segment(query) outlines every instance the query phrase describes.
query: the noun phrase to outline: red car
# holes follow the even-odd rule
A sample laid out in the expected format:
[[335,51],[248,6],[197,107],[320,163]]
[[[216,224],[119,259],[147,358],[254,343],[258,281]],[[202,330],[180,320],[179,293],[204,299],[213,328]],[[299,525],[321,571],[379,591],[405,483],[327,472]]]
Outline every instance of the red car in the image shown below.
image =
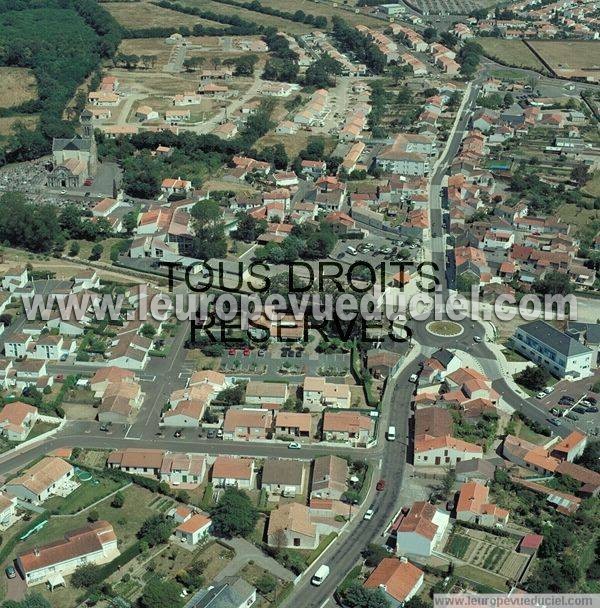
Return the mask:
[[249,356],[251,351],[250,350],[249,348],[244,348],[243,351],[243,356],[247,357],[248,356]]
[[56,374],[55,380],[58,382],[62,382],[64,379],[64,375],[62,374],[58,374],[57,376]]
[[376,486],[376,490],[378,491],[382,491],[385,487],[386,482],[385,481],[384,479],[380,479],[377,483]]
[[84,186],[91,186],[93,183],[93,179],[91,178],[89,178],[84,181]]
[[235,355],[236,353],[236,349],[234,348],[230,348],[228,352],[230,356],[231,355]]

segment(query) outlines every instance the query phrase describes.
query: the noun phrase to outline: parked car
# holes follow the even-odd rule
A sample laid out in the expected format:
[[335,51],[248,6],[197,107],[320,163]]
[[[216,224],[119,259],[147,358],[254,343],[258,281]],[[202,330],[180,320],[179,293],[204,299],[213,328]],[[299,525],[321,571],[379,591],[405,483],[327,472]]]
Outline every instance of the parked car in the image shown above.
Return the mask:
[[585,407],[581,406],[575,406],[572,411],[577,412],[575,413],[583,414],[587,413],[587,409]]
[[548,421],[555,426],[561,426],[562,424],[559,418],[552,418]]
[[546,395],[546,393],[542,391],[541,391],[537,393],[536,396],[537,399],[543,399]]
[[570,412],[565,416],[568,418],[573,421],[577,421],[579,420],[578,416],[574,414],[571,412]]
[[474,336],[473,338],[474,342],[479,343],[483,342],[482,341],[482,338],[479,336]]
[[249,348],[244,348],[242,352],[244,357],[246,357],[250,355],[250,351],[251,352]]
[[5,571],[7,578],[12,579],[16,577],[16,571],[14,567],[12,566],[7,566],[5,569]]
[[64,376],[63,374],[59,374],[55,376],[55,380],[58,382],[62,382],[64,380]]
[[594,406],[590,406],[592,407],[588,407],[587,410],[590,413],[597,413],[600,411],[598,407]]
[[235,356],[236,354],[236,350],[235,348],[231,348],[228,350],[228,354],[231,356]]
[[292,442],[288,444],[288,449],[301,449],[301,444],[297,442]]
[[216,434],[218,438],[221,438],[223,435],[223,431],[222,429],[218,429]]
[[303,351],[301,350],[296,350],[295,353],[295,357],[298,358],[302,357]]
[[108,432],[109,430],[109,426],[107,424],[103,424],[99,427],[101,432]]
[[176,430],[174,434],[174,437],[177,438],[181,438],[182,434],[182,431],[180,430]]
[[543,389],[543,390],[545,393],[546,394],[551,394],[555,389],[555,387],[553,386],[548,386]]
[[597,405],[597,400],[595,397],[588,395],[586,398],[591,404],[596,405]]
[[216,430],[214,429],[208,429],[207,434],[207,438],[210,439],[214,439],[216,436]]
[[375,512],[373,508],[371,506],[365,513],[363,517],[364,520],[371,520]]
[[259,357],[264,357],[266,354],[266,349],[259,349],[257,353]]
[[386,482],[385,481],[384,479],[380,479],[377,483],[376,486],[376,490],[378,491],[382,491],[385,487]]
[[409,382],[416,383],[418,380],[418,375],[414,373],[409,377]]

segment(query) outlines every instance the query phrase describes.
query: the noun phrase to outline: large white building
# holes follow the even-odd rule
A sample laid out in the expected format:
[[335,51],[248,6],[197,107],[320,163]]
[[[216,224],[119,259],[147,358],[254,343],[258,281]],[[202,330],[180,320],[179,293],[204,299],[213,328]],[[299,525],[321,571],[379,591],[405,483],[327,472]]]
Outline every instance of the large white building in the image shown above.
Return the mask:
[[558,330],[548,323],[538,320],[519,326],[511,340],[511,345],[516,351],[546,370],[554,376],[561,378],[580,379],[591,376],[595,365],[593,358],[593,351],[562,331]]

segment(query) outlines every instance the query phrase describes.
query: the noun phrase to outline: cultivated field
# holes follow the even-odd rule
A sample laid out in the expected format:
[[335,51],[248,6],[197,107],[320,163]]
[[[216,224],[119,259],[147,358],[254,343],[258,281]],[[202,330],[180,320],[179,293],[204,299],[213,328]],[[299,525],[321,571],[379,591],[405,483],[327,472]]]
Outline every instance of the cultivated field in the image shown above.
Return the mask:
[[551,67],[557,71],[564,70],[588,70],[592,68],[596,70],[600,70],[600,44],[596,41],[565,41],[532,41],[530,44]]
[[0,82],[2,82],[2,87],[0,87],[0,107],[5,108],[16,106],[33,99],[37,98],[37,87],[35,78],[32,72],[28,68],[8,67],[0,67]]
[[123,27],[131,29],[159,27],[173,27],[186,26],[190,28],[199,23],[207,26],[216,27],[222,27],[221,24],[194,16],[163,8],[150,3],[142,2],[125,2],[121,3],[115,2],[107,2],[104,6]]
[[156,69],[159,69],[167,63],[174,47],[167,45],[164,38],[145,38],[143,39],[124,39],[119,47],[118,52],[126,55],[151,56],[155,56],[157,60]]
[[508,40],[489,37],[476,38],[476,40],[483,48],[486,54],[502,63],[518,67],[527,68],[543,72],[548,72],[544,66],[524,43],[522,40]]
[[[246,20],[251,21],[266,26],[271,26],[292,34],[304,34],[309,32],[313,29],[311,26],[301,23],[297,23],[290,20],[264,14],[230,5],[222,4],[216,1],[210,0],[183,0],[182,4],[189,6],[194,6],[206,10],[226,15],[234,15]],[[288,6],[288,10],[295,9],[295,3],[292,7]]]

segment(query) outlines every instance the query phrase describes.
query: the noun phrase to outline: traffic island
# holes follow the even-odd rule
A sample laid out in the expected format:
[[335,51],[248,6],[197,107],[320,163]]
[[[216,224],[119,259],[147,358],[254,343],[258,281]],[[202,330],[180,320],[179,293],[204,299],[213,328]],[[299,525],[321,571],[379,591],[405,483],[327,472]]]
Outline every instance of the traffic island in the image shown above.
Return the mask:
[[464,328],[458,323],[450,321],[434,321],[426,324],[426,330],[431,334],[435,336],[447,338],[460,336],[464,332]]

